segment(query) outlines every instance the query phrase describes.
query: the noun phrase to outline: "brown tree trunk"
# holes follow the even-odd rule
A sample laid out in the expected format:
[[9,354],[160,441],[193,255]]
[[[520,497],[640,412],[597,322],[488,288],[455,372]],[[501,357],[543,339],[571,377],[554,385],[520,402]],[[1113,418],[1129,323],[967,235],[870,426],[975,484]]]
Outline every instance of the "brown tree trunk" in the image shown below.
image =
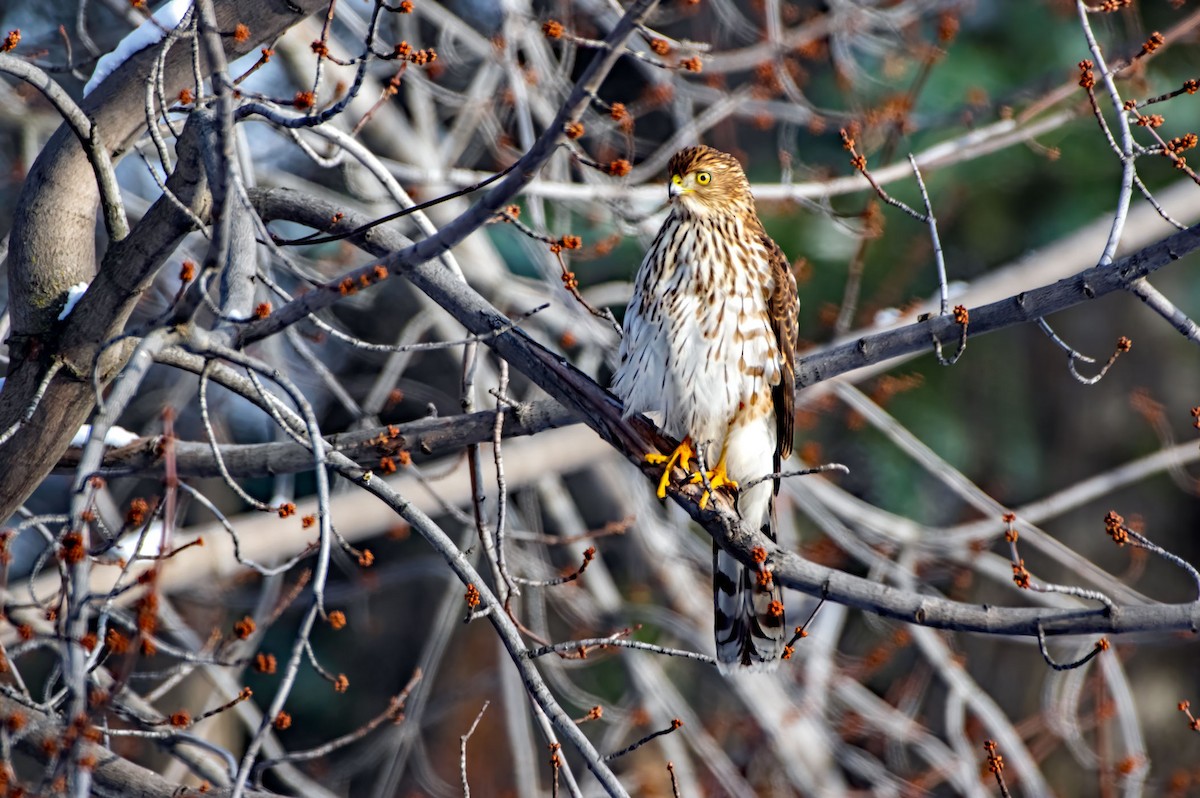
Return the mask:
[[[112,242],[97,274],[95,243],[100,196],[92,166],[75,134],[64,124],[44,148],[25,181],[14,220],[8,263],[12,325],[8,378],[0,397],[0,430],[9,429],[26,415],[50,369],[61,363],[29,421],[0,447],[0,518],[8,518],[42,480],[94,407],[93,368],[103,384],[109,380],[132,350],[128,347],[110,349],[101,363],[96,362],[102,343],[120,332],[137,301],[177,240],[192,228],[188,216],[161,200],[121,242]],[[161,49],[157,45],[136,53],[82,101],[98,137],[116,162],[146,129],[146,83]],[[251,33],[243,42],[228,34],[221,37],[230,61],[269,41],[326,4],[320,0],[271,0],[216,0],[217,28],[226,34],[242,23]],[[168,103],[193,83],[190,43],[177,41],[163,63],[162,83]],[[202,209],[207,195],[195,174],[175,176],[175,189],[189,198],[194,210]],[[91,281],[89,291],[63,323],[57,320],[70,285]],[[195,166],[181,153],[182,167]],[[205,76],[210,72],[203,57],[200,64]]]

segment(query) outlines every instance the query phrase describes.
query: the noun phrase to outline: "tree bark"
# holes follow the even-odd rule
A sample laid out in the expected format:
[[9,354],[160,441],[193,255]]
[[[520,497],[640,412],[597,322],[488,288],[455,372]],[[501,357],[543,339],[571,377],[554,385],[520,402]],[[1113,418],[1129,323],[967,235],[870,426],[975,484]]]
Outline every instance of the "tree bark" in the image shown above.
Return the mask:
[[[161,199],[127,238],[111,246],[97,275],[95,243],[99,193],[92,168],[75,134],[65,125],[54,134],[33,165],[23,187],[13,225],[8,263],[12,328],[8,377],[0,397],[0,430],[11,429],[28,411],[51,367],[64,366],[51,379],[33,416],[0,449],[0,493],[0,518],[8,518],[44,478],[94,406],[93,368],[103,385],[117,372],[130,349],[113,348],[98,362],[102,343],[121,332],[136,302],[179,239],[192,228],[191,218]],[[145,85],[160,50],[158,46],[144,49],[122,64],[83,101],[82,107],[92,120],[95,134],[115,163],[146,130]],[[226,34],[242,23],[252,34],[243,41],[221,36],[227,58],[238,58],[328,4],[320,0],[226,0],[217,6],[217,27]],[[177,42],[163,61],[162,81],[168,102],[193,82],[190,44]],[[173,179],[191,186],[172,186],[192,204],[192,210],[203,212],[206,192],[198,176],[177,174]],[[57,321],[69,285],[90,281],[92,286],[66,321]],[[195,165],[181,152],[181,164],[187,169]],[[202,73],[209,75],[207,60],[201,57]]]

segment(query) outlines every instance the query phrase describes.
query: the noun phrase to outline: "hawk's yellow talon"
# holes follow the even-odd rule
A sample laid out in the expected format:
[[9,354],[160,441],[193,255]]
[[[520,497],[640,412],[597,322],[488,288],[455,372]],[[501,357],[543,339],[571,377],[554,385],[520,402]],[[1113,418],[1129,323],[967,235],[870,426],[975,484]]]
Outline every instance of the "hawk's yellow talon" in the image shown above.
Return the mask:
[[737,481],[730,478],[727,473],[724,456],[719,462],[715,470],[704,473],[697,473],[692,476],[690,482],[694,484],[703,483],[707,477],[707,486],[698,503],[700,509],[706,509],[712,491],[722,487],[736,488],[740,487]]
[[[707,474],[709,484],[714,488],[726,486],[733,488],[738,488],[739,484],[736,480],[732,480],[722,471],[709,471]],[[689,481],[693,484],[698,484],[704,482],[704,476],[699,472],[695,472]]]
[[656,493],[657,497],[661,499],[666,498],[666,492],[670,479],[671,467],[669,464],[664,470],[664,472],[660,480]]
[[664,471],[658,485],[657,494],[658,498],[665,498],[670,479],[672,468],[677,464],[686,471],[690,471],[690,463],[695,454],[692,448],[690,437],[686,437],[669,456],[657,453],[649,453],[645,455],[645,460],[652,464],[666,463]]

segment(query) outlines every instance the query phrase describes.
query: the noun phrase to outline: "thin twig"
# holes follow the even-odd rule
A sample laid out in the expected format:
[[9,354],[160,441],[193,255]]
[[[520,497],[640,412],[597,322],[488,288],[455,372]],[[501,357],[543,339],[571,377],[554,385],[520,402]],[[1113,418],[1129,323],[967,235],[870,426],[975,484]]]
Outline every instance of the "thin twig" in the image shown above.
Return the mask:
[[404,707],[409,695],[421,680],[423,674],[417,668],[400,693],[390,699],[386,709],[355,730],[323,744],[306,750],[289,752],[281,756],[264,760],[255,767],[256,780],[261,778],[263,773],[285,763],[318,759],[365,737],[387,720],[397,724],[404,720]]
[[[520,594],[519,588],[508,569],[505,535],[508,499],[502,450],[505,403],[497,400],[495,421],[492,432],[493,457],[496,470],[497,496],[497,509],[495,525],[495,546],[497,565],[500,574],[505,581],[505,592],[504,599],[506,606],[510,596]],[[499,377],[496,391],[499,396],[507,396],[509,377],[509,367],[507,361],[501,360],[499,366]]]
[[1047,664],[1056,671],[1062,671],[1073,670],[1086,664],[1103,651],[1109,650],[1109,643],[1105,638],[1101,638],[1086,655],[1075,661],[1067,663],[1059,663],[1052,658],[1047,649],[1045,635],[1039,625],[1037,636],[1040,652]]
[[911,152],[908,157],[926,210],[925,217],[928,227],[933,250],[939,286],[940,306],[940,315],[946,315],[949,311],[949,293],[946,267],[936,219],[928,194],[925,183],[914,156]]
[[746,482],[740,486],[740,490],[744,491],[764,481],[784,479],[801,476],[806,476],[837,471],[846,474],[850,473],[849,467],[839,463],[829,463],[818,466],[799,470],[770,473]]
[[616,752],[609,754],[604,757],[605,761],[611,761],[621,757],[639,748],[649,742],[659,737],[673,732],[682,727],[683,723],[677,718],[672,720],[671,725],[665,728],[652,732],[629,746]]
[[575,652],[576,658],[587,658],[590,649],[626,648],[699,661],[708,664],[715,664],[715,660],[710,656],[696,652],[662,646],[641,641],[625,639],[611,635],[610,637],[574,640],[543,646],[529,650],[527,656],[534,659],[553,653],[562,655],[568,652]]
[[474,733],[486,710],[490,704],[490,701],[485,701],[465,734],[460,736],[460,775],[464,798],[470,798],[470,790],[467,775],[467,742]]

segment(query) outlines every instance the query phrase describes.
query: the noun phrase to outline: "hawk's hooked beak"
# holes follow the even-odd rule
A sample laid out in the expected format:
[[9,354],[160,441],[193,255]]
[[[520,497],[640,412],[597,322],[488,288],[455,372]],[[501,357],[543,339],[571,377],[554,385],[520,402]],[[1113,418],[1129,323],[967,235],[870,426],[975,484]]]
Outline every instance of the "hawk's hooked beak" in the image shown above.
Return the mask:
[[684,188],[684,180],[682,176],[676,174],[672,175],[668,185],[668,194],[670,200],[674,200],[689,189]]

